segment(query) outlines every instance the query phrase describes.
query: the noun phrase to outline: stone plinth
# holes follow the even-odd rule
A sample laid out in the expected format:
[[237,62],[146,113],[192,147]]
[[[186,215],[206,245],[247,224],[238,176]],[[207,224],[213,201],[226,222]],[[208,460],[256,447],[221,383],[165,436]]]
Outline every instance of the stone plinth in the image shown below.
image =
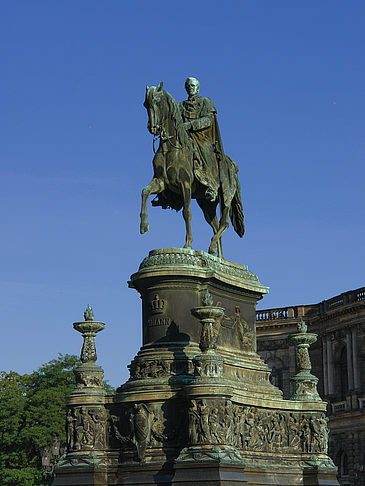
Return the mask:
[[[303,400],[283,400],[281,391],[269,382],[270,369],[256,353],[256,303],[268,290],[246,266],[228,262],[199,251],[170,248],[152,251],[143,261],[138,272],[132,275],[129,285],[140,293],[142,300],[143,345],[130,365],[130,377],[115,396],[105,396],[106,438],[102,467],[107,469],[107,485],[164,485],[169,486],[216,485],[237,486],[325,484],[336,486],[336,469],[327,455],[327,425],[325,417],[326,404],[314,397]],[[78,485],[76,474],[74,482],[69,478],[69,485]]]

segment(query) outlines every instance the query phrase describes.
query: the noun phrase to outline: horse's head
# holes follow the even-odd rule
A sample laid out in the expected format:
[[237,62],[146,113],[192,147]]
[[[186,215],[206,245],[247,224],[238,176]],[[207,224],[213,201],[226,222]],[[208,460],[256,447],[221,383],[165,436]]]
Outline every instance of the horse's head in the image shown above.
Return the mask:
[[163,81],[156,87],[152,86],[150,87],[146,86],[146,93],[144,105],[147,110],[148,114],[148,123],[147,127],[150,133],[154,135],[160,135],[161,133],[164,122],[168,114],[168,105],[166,102],[167,95],[163,88]]

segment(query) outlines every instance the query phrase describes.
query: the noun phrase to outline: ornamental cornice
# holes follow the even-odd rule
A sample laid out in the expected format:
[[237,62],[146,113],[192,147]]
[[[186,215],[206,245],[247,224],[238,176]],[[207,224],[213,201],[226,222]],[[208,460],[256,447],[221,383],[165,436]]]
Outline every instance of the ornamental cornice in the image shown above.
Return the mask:
[[171,274],[191,276],[195,274],[204,275],[207,277],[214,277],[222,281],[235,286],[244,284],[244,288],[263,294],[269,293],[269,288],[261,284],[258,277],[254,273],[249,271],[247,265],[239,264],[222,259],[209,254],[203,251],[195,251],[190,249],[176,248],[165,248],[150,251],[148,256],[141,263],[138,273],[131,276],[131,285],[136,278],[156,275],[163,270],[165,275]]
[[337,310],[332,311],[329,313],[327,312],[311,319],[314,325],[343,315],[349,314],[359,310],[365,309],[365,303],[354,303],[352,304]]

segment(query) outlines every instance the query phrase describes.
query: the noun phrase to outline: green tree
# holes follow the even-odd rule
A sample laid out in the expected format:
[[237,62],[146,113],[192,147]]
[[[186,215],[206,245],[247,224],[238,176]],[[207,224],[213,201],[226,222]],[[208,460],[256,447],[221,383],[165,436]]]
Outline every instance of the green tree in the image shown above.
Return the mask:
[[65,414],[66,396],[74,389],[75,381],[73,370],[78,361],[78,357],[71,355],[60,355],[57,359],[51,361],[29,375],[20,375],[12,371],[8,373],[0,371],[0,485],[5,486],[32,486],[50,484],[42,478],[40,454],[40,448],[51,444],[54,437],[58,437],[62,444],[65,444]]
[[[75,378],[73,370],[79,362],[79,358],[74,355],[61,355],[57,358],[41,366],[37,370],[30,374],[21,375],[13,371],[8,372],[0,371],[0,486],[35,486],[51,484],[52,480],[45,480],[42,475],[40,452],[41,448],[52,444],[54,437],[58,438],[62,445],[66,444],[65,422],[66,410],[66,396],[71,393],[75,385]],[[108,394],[116,393],[114,388],[104,382],[105,389]]]
[[24,377],[12,371],[8,373],[2,371],[0,374],[0,484],[4,485],[22,484],[19,480],[18,473],[20,469],[25,470],[27,463],[27,458],[25,452],[22,448],[20,434],[23,424],[23,417],[26,400],[26,387],[24,381]]

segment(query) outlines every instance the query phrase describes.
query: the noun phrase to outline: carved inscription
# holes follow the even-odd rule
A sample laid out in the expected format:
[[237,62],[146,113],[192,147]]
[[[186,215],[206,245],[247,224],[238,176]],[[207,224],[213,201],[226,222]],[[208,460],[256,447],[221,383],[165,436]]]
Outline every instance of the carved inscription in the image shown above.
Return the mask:
[[169,326],[171,323],[171,319],[167,317],[161,317],[157,318],[152,318],[148,319],[147,323],[149,327],[160,326]]

